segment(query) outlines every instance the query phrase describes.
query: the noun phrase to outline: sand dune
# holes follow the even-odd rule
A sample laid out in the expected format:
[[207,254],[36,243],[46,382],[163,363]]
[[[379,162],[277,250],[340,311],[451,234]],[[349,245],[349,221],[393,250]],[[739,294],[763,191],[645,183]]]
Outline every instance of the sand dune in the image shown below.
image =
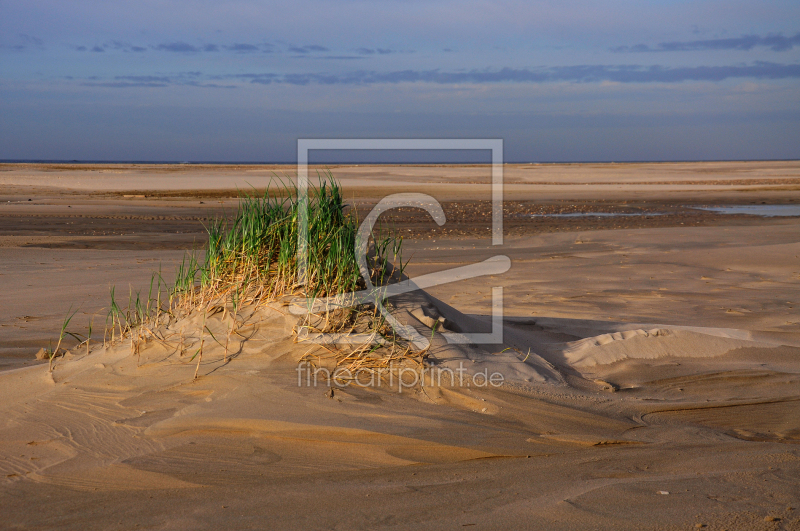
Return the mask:
[[[439,383],[433,378],[401,389],[335,384],[332,399],[326,396],[327,383],[305,386],[295,363],[313,346],[292,338],[291,324],[298,319],[278,304],[242,310],[244,322],[253,326],[231,345],[228,362],[222,344],[208,343],[195,381],[196,362],[189,357],[204,322],[211,334],[225,330],[221,313],[191,315],[162,326],[133,355],[128,341],[58,359],[51,377],[43,365],[0,373],[4,425],[0,431],[4,458],[1,470],[9,487],[21,480],[81,492],[179,491],[231,485],[257,486],[266,481],[421,466],[453,465],[489,459],[526,459],[530,456],[560,455],[563,460],[578,448],[592,448],[679,447],[711,437],[724,446],[734,440],[800,442],[796,373],[757,369],[778,345],[753,341],[748,331],[681,327],[622,325],[575,320],[511,320],[505,328],[507,345],[450,345],[442,334],[432,334],[431,364],[441,370],[462,365],[467,378],[486,370],[503,374],[504,386]],[[488,319],[468,316],[419,291],[399,298],[394,311],[399,320],[430,336],[431,315],[443,315],[451,327],[464,330]],[[662,363],[676,360],[697,362],[686,375],[655,380],[629,387],[605,387],[596,375],[617,376],[624,363]],[[552,343],[553,336],[586,334],[585,339]],[[619,390],[620,400],[597,399],[604,390]],[[673,474],[669,482],[647,479],[668,490],[680,477]],[[755,381],[761,393],[741,392],[744,385]],[[182,329],[183,356],[173,335]],[[537,350],[526,354],[517,344],[537,345]],[[579,490],[580,496],[617,481]],[[640,366],[629,371],[639,375],[648,373]]]

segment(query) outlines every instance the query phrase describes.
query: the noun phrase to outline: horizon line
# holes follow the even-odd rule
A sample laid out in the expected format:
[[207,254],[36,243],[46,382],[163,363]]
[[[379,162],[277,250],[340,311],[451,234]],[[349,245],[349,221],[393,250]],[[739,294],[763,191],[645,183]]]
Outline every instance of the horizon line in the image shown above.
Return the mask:
[[[283,166],[297,166],[297,161],[192,161],[170,160],[152,160],[56,159],[0,159],[0,164],[75,164],[92,165],[96,164],[163,165],[234,165],[253,166],[260,165]],[[502,165],[532,165],[555,164],[601,164],[682,163],[713,162],[787,162],[800,161],[800,158],[753,158],[751,159],[667,159],[597,160],[551,160],[529,161],[504,161]],[[324,161],[308,163],[312,166],[328,165],[341,166],[347,165],[366,166],[390,166],[401,165],[430,166],[445,165],[462,166],[491,165],[491,162],[466,162],[462,161],[416,162],[411,161],[397,162],[360,162]]]

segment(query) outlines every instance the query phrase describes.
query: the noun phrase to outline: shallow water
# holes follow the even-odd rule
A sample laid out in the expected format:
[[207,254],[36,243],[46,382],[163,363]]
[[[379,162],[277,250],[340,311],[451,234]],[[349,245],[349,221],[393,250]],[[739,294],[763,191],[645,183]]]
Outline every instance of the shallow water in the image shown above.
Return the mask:
[[[765,204],[761,205],[731,205],[700,207],[701,206],[693,206],[689,208],[722,214],[735,215],[749,215],[765,217],[795,217],[800,216],[800,205],[774,205]],[[633,213],[613,212],[572,212],[568,213],[528,214],[525,217],[538,218],[553,218],[616,217],[658,216],[668,214],[664,212],[637,212]]]
[[710,211],[723,214],[753,215],[764,217],[787,217],[800,216],[800,205],[734,205],[732,206],[700,207],[691,207],[701,210]]

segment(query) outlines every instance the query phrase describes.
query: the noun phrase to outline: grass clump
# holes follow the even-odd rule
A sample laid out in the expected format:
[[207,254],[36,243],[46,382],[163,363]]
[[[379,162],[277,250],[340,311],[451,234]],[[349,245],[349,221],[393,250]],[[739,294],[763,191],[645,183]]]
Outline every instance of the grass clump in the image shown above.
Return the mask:
[[[301,201],[294,187],[281,180],[274,194],[269,187],[262,196],[243,194],[234,216],[214,219],[207,225],[208,240],[204,250],[188,251],[177,270],[174,283],[168,286],[159,272],[153,274],[147,298],[130,290],[127,308],[120,308],[113,286],[104,339],[105,344],[129,340],[132,354],[138,354],[141,344],[152,338],[165,345],[171,344],[182,357],[188,343],[194,345],[190,362],[197,358],[196,378],[208,336],[225,350],[221,360],[226,363],[234,356],[229,350],[232,337],[245,326],[240,314],[244,308],[253,309],[263,303],[304,300],[310,311],[294,326],[297,341],[320,333],[333,333],[361,338],[360,342],[319,345],[316,353],[303,359],[313,365],[325,358],[352,369],[389,367],[393,364],[411,362],[421,366],[424,354],[396,335],[374,303],[362,302],[352,307],[336,306],[319,310],[314,302],[343,294],[354,293],[367,288],[356,253],[360,224],[354,210],[347,210],[340,185],[328,173],[320,177],[318,185],[309,189],[306,201]],[[371,286],[380,286],[401,277],[404,265],[400,257],[402,240],[391,231],[380,230],[371,233],[366,262]],[[169,332],[170,325],[202,311],[202,324],[196,334],[184,330]],[[220,312],[225,325],[224,336],[217,338],[207,326],[207,318]],[[300,220],[304,214],[307,220],[307,239],[300,240]],[[304,270],[297,253],[301,245],[306,248],[307,266]]]
[[180,272],[176,285],[182,295],[188,295],[189,302],[199,294],[194,288],[193,268],[197,268],[201,297],[207,293],[214,295],[229,293],[234,297],[240,297],[243,290],[256,289],[258,298],[277,299],[287,294],[302,294],[309,297],[323,297],[364,288],[354,251],[359,224],[354,214],[346,214],[339,184],[331,179],[310,190],[307,209],[308,231],[307,245],[308,267],[304,278],[300,277],[300,265],[297,259],[298,251],[300,210],[303,206],[289,188],[285,197],[271,196],[269,190],[261,197],[244,196],[240,200],[238,210],[232,221],[217,218],[208,228],[209,241],[204,264],[201,268],[190,257],[188,266]]

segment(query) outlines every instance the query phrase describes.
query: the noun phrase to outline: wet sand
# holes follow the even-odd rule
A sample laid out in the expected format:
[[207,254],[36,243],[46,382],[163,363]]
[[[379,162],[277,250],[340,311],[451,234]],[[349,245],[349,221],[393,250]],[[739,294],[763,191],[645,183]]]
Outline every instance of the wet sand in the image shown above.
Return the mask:
[[[222,167],[0,166],[0,370],[0,378],[3,527],[196,529],[201,528],[406,528],[689,529],[794,529],[800,527],[800,317],[800,218],[717,214],[693,206],[800,204],[800,162],[715,163],[507,166],[503,246],[491,246],[487,167],[332,167],[354,207],[364,214],[385,193],[417,191],[441,200],[449,222],[439,228],[420,211],[393,212],[383,220],[403,233],[411,278],[502,254],[512,261],[508,273],[432,287],[425,302],[413,298],[397,305],[400,312],[430,304],[454,323],[488,325],[493,286],[503,286],[505,345],[468,350],[437,343],[432,353],[442,366],[462,360],[509,375],[502,388],[434,386],[404,391],[349,386],[327,397],[327,387],[297,386],[296,360],[308,347],[291,342],[283,315],[266,312],[257,335],[241,342],[240,356],[226,364],[212,351],[193,383],[194,364],[153,342],[138,359],[122,346],[60,363],[50,382],[32,354],[55,339],[69,306],[80,307],[74,328],[104,322],[110,285],[147,291],[152,271],[161,268],[167,278],[188,248],[203,240],[203,222],[235,210],[237,186],[265,187],[272,172],[291,173],[291,168]],[[556,217],[551,214],[599,213],[636,215]]]

